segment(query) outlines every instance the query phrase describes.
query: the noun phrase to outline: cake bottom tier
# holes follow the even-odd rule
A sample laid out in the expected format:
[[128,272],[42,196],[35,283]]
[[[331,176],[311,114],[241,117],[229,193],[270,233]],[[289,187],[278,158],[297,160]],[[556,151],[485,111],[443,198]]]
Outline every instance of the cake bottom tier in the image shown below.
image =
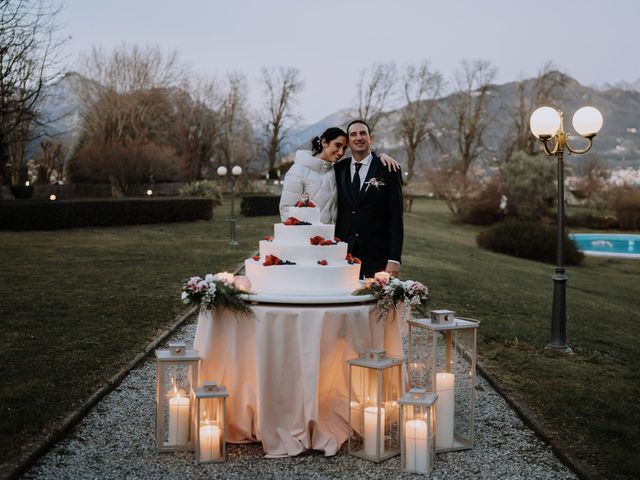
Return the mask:
[[348,295],[360,287],[359,279],[360,271],[360,264],[348,265],[279,265],[265,266],[251,259],[246,259],[245,264],[245,271],[251,282],[251,290],[256,293],[265,294],[301,295],[315,296]]

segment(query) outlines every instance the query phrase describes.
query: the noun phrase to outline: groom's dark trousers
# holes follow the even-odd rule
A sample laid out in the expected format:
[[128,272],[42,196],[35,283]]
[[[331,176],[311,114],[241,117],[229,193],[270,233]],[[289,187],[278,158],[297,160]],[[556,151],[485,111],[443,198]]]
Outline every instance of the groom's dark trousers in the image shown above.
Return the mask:
[[[385,269],[388,260],[401,261],[403,241],[403,209],[401,172],[390,172],[381,163],[374,152],[368,172],[359,192],[354,191],[351,178],[351,158],[346,158],[338,162],[335,167],[338,196],[338,212],[335,231],[337,237],[348,243],[348,252],[362,261],[361,274],[366,277],[373,277],[374,273]],[[377,188],[372,185],[367,188],[367,182],[374,177],[383,184]]]

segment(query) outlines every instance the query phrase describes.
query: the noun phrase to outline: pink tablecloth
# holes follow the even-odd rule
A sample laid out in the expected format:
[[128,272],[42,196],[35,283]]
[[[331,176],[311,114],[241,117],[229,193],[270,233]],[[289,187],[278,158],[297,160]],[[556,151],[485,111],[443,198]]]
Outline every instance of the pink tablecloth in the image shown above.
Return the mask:
[[334,455],[348,436],[348,367],[345,361],[370,348],[385,348],[390,356],[402,357],[399,321],[380,321],[372,304],[316,306],[261,304],[252,306],[256,318],[238,316],[227,311],[200,311],[194,344],[203,359],[201,367],[201,381],[216,381],[226,387],[229,393],[227,404],[228,433],[227,441],[237,443],[261,441],[267,456],[276,457],[298,454],[307,449],[324,451],[327,456]]

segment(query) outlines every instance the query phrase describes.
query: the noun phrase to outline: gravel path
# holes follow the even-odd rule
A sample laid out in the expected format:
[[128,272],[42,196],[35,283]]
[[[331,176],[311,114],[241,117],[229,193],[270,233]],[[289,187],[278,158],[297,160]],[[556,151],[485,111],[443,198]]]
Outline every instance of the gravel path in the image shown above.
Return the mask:
[[[155,420],[154,416],[155,388],[155,358],[148,358],[128,375],[119,387],[96,406],[67,439],[59,443],[22,477],[30,479],[161,479],[178,478],[201,479],[297,478],[314,479],[339,478],[361,478],[376,479],[421,478],[410,474],[401,474],[399,457],[377,464],[346,455],[346,444],[335,457],[324,457],[322,453],[309,452],[296,457],[277,459],[264,459],[260,444],[242,445],[228,445],[228,462],[223,464],[194,465],[193,453],[158,453],[155,449]],[[438,479],[573,479],[578,478],[554,456],[550,448],[540,441],[520,420],[501,397],[492,389],[482,377],[478,376],[476,402],[476,424],[475,447],[471,450],[438,455],[431,478]],[[195,331],[195,322],[178,329],[172,339],[192,342]]]

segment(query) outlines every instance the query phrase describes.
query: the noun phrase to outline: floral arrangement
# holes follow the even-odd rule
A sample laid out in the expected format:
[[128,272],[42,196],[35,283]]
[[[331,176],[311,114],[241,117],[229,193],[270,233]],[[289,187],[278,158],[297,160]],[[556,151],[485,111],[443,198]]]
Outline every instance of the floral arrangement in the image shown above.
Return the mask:
[[265,260],[265,261],[262,266],[283,265],[295,265],[295,262],[293,262],[286,260],[282,260],[277,257],[278,256],[272,255],[266,255]]
[[290,217],[283,221],[284,225],[293,226],[311,225],[311,223],[303,221],[300,220],[294,217]]
[[428,288],[420,282],[411,280],[402,281],[393,277],[390,281],[379,279],[368,279],[363,287],[353,292],[353,295],[371,295],[375,297],[377,301],[377,305],[382,316],[392,309],[399,307],[403,303],[422,316],[428,316]]
[[239,313],[248,314],[252,311],[246,302],[240,296],[250,294],[250,283],[246,277],[236,276],[232,282],[212,274],[208,274],[203,278],[196,276],[192,277],[187,281],[183,283],[181,299],[185,304],[194,303],[198,303],[207,309],[211,310],[221,307]]
[[378,189],[386,184],[383,181],[378,179],[374,177],[372,177],[369,181],[365,182],[366,187],[365,189],[365,193],[370,188],[372,188],[376,190],[380,190]]
[[336,245],[339,241],[336,236],[335,240],[326,239],[320,235],[316,235],[318,236],[310,237],[310,245],[327,246]]

